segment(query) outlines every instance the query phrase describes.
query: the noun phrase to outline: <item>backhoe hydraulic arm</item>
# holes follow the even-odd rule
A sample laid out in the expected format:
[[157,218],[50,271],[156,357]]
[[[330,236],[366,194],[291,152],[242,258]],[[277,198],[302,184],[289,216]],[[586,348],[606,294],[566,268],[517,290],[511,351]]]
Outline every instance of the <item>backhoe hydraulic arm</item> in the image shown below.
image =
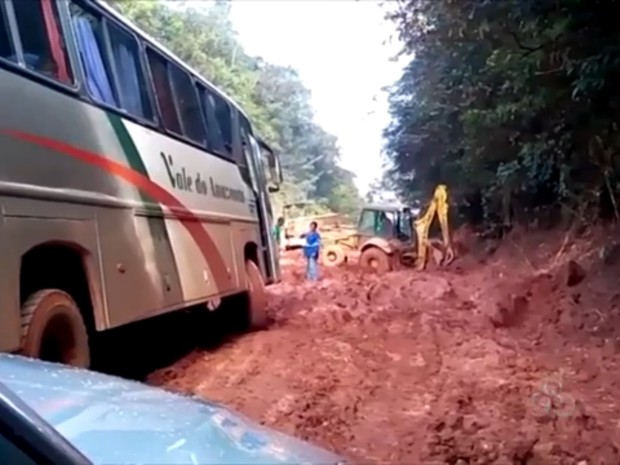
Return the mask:
[[416,267],[419,271],[425,268],[429,246],[429,230],[435,216],[437,213],[442,233],[443,245],[445,252],[443,260],[443,264],[448,264],[454,260],[455,256],[451,241],[448,218],[448,191],[446,185],[440,184],[436,188],[429,206],[424,214],[414,222],[417,238],[417,248]]

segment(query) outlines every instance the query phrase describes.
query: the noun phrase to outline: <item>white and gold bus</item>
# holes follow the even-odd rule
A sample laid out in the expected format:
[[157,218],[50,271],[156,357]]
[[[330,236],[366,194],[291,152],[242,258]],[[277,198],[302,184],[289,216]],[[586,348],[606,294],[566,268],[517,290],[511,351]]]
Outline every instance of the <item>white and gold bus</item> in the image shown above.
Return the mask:
[[248,117],[232,100],[178,58],[100,0],[3,0],[0,4],[0,252],[0,350],[84,367],[90,364],[89,338],[97,332],[193,306],[243,308],[248,326],[259,327],[265,325],[266,285],[280,280],[277,253],[270,229],[273,218],[268,193],[278,190],[282,177],[278,157],[254,132]]

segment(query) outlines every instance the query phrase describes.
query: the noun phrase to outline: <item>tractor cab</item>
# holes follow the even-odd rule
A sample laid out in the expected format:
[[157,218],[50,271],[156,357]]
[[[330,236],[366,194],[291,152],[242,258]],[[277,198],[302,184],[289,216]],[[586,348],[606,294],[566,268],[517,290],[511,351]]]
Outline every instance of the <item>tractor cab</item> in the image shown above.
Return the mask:
[[411,209],[405,205],[397,204],[374,204],[365,206],[362,210],[360,214],[358,226],[358,234],[363,237],[379,237],[386,240],[395,239],[403,243],[411,243],[415,239],[413,227],[413,215]]

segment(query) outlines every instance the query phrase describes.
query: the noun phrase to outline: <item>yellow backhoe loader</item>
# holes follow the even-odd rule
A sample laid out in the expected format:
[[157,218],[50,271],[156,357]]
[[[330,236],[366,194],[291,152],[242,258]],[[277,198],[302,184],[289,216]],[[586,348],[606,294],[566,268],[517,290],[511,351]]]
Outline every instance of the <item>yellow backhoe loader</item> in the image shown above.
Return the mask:
[[[437,265],[442,266],[450,264],[455,258],[448,222],[448,193],[446,185],[438,185],[427,209],[421,216],[415,219],[411,208],[402,204],[368,205],[362,209],[359,219],[357,229],[354,233],[348,233],[325,242],[322,252],[322,263],[326,266],[336,266],[356,260],[362,268],[379,272],[385,272],[405,266],[415,265],[416,269],[422,270],[426,267],[429,249]],[[429,239],[429,230],[436,215],[438,218],[442,233],[442,240]]]

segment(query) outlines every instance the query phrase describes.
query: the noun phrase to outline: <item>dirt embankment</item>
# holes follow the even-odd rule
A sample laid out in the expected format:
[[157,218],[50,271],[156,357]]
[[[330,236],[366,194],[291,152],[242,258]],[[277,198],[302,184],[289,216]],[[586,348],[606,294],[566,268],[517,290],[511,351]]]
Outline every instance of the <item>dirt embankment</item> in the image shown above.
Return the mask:
[[[620,464],[620,336],[620,266],[615,261],[613,248],[593,247],[603,239],[588,236],[576,239],[561,237],[530,238],[526,241],[505,243],[497,251],[474,247],[449,270],[403,271],[381,276],[365,275],[353,269],[325,270],[320,283],[305,283],[301,264],[288,260],[284,282],[270,289],[273,326],[267,331],[246,335],[213,352],[195,352],[173,366],[153,373],[148,382],[226,403],[261,422],[336,451],[355,463],[494,464],[551,464]],[[572,256],[578,265],[568,264]]]

